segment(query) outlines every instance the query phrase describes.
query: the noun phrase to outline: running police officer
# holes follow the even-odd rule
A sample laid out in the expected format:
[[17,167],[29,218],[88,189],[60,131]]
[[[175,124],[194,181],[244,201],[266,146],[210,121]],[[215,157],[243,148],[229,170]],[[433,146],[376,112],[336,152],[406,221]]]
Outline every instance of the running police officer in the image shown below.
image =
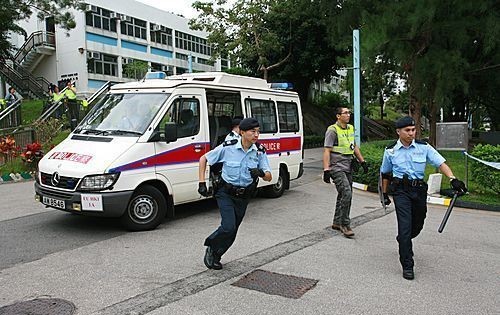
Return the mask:
[[243,219],[250,197],[256,188],[259,176],[266,181],[271,181],[272,177],[268,159],[264,147],[256,145],[259,135],[259,122],[254,118],[245,118],[240,123],[240,140],[233,139],[225,142],[201,157],[199,163],[199,185],[198,192],[205,197],[209,195],[205,181],[206,164],[212,165],[218,162],[222,162],[222,181],[215,194],[221,216],[221,225],[211,235],[206,238],[204,245],[207,246],[204,258],[205,265],[211,269],[222,269],[221,257],[229,248],[235,240],[238,228]]
[[404,278],[410,280],[414,279],[414,265],[412,245],[412,239],[418,235],[423,227],[427,209],[427,184],[423,181],[426,163],[439,167],[440,171],[450,179],[452,188],[461,193],[465,193],[467,190],[464,183],[456,178],[442,156],[430,145],[424,141],[415,140],[415,122],[413,118],[407,116],[398,120],[395,125],[399,140],[388,146],[385,150],[381,167],[383,181],[384,203],[388,206],[391,202],[387,194],[387,189],[390,181],[392,181],[393,193],[398,225],[398,231],[397,240],[399,244],[399,256]]
[[354,127],[349,124],[351,113],[348,108],[341,107],[336,109],[336,123],[328,127],[325,135],[323,159],[324,174],[323,177],[324,182],[330,183],[331,178],[335,184],[338,193],[337,198],[335,212],[333,220],[332,229],[340,230],[345,237],[353,237],[354,233],[350,226],[350,212],[352,197],[352,168],[354,160],[354,155],[359,160],[365,173],[368,171],[368,167],[359,149],[354,140]]

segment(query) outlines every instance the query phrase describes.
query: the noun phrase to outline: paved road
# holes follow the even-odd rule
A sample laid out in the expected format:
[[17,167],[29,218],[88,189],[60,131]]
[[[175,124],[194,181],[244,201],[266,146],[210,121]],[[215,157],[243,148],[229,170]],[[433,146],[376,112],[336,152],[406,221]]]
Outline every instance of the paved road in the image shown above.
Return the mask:
[[[436,231],[446,208],[438,206],[430,207],[424,230],[415,242],[416,280],[410,281],[403,280],[397,257],[395,216],[393,212],[383,213],[375,194],[355,191],[352,213],[356,238],[350,241],[328,228],[332,215],[331,207],[336,197],[331,186],[321,182],[321,150],[306,150],[306,175],[294,183],[282,198],[252,200],[235,244],[223,258],[224,269],[220,271],[206,270],[202,262],[204,238],[218,225],[219,217],[214,202],[206,201],[183,206],[181,218],[166,222],[152,232],[124,233],[116,222],[86,218],[46,209],[31,201],[30,183],[0,185],[0,195],[7,197],[0,205],[0,234],[2,242],[9,245],[0,245],[0,307],[11,303],[43,297],[61,298],[74,302],[78,314],[264,314],[498,314],[500,289],[499,284],[500,247],[498,243],[500,214],[459,208],[454,211],[443,235]],[[318,284],[299,299],[291,299],[237,287],[230,285],[255,268],[318,280]],[[21,194],[26,200],[21,203],[17,194]]]

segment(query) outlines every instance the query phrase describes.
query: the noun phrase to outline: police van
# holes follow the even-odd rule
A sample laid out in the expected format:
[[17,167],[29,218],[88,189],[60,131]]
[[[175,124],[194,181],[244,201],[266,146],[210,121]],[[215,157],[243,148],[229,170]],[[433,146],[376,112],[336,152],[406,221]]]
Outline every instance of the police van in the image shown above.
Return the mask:
[[[300,101],[297,93],[285,90],[273,89],[262,79],[219,73],[195,73],[167,77],[163,72],[152,72],[147,74],[144,80],[114,85],[106,92],[72,133],[62,142],[47,153],[39,162],[35,185],[35,198],[46,206],[70,212],[96,216],[119,217],[129,230],[152,230],[161,223],[165,216],[174,217],[174,206],[204,198],[198,194],[198,163],[201,156],[223,142],[225,137],[231,130],[231,121],[234,116],[253,117],[259,120],[261,133],[258,141],[266,148],[272,171],[273,180],[269,182],[259,181],[259,191],[270,197],[280,197],[289,186],[289,181],[301,177],[303,170],[303,127]],[[206,178],[209,184],[213,175],[207,169]]]

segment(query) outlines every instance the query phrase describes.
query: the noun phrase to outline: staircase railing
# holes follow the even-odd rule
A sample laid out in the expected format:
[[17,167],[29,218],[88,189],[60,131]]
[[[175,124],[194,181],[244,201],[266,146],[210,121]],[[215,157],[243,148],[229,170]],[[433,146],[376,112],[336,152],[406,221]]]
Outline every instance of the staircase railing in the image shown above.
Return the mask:
[[55,34],[51,32],[41,31],[36,31],[31,34],[15,55],[14,59],[18,64],[22,64],[22,63],[31,50],[37,47],[42,46],[46,46],[55,47]]
[[2,111],[0,113],[0,129],[12,128],[21,125],[22,120],[21,119],[21,107],[22,101],[23,100],[19,99],[14,102],[8,106]]
[[375,121],[369,118],[365,117],[363,117],[364,127],[368,130],[373,134],[380,138],[384,139],[387,138],[387,131],[385,127],[379,124]]
[[16,71],[24,78],[30,77],[32,81],[36,82],[40,86],[40,90],[44,93],[45,96],[48,96],[48,91],[52,84],[45,78],[43,77],[36,77],[32,75],[32,73],[27,70],[22,66],[14,60],[13,63],[13,67],[15,71]]
[[0,63],[0,73],[4,76],[5,80],[15,87],[20,91],[27,93],[31,92],[34,96],[39,98],[43,98],[48,96],[48,88],[50,84],[47,80],[43,79],[41,80],[36,78],[27,71],[20,66],[16,64],[16,69],[10,66],[5,62]]

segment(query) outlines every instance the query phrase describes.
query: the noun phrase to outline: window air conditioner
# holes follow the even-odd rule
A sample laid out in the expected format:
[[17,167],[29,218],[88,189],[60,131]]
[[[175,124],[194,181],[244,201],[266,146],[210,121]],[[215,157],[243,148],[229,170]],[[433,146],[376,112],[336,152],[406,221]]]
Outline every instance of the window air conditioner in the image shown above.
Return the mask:
[[92,58],[98,60],[102,59],[101,58],[101,56],[99,52],[92,52]]
[[128,15],[121,14],[120,16],[120,20],[128,22],[132,22],[132,17],[130,16],[126,16]]
[[98,10],[98,7],[93,5],[87,4],[85,8],[85,11],[88,12],[96,12],[97,14]]
[[116,19],[119,18],[119,14],[115,12],[111,12],[110,14],[110,18],[112,19]]
[[160,31],[161,29],[161,25],[154,24],[152,27],[152,30],[155,31]]

